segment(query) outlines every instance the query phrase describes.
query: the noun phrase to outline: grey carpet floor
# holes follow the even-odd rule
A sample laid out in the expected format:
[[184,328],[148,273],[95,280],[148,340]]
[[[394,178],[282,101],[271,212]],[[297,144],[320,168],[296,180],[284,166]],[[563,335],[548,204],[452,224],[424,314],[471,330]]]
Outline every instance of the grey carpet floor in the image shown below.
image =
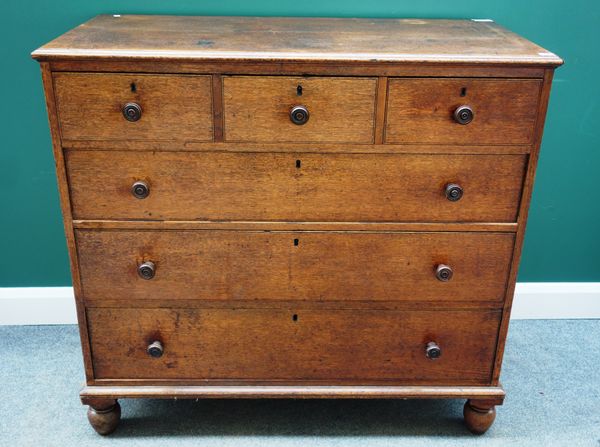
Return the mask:
[[83,376],[79,341],[76,326],[0,326],[0,446],[12,446],[183,446],[370,446],[600,446],[600,320],[555,320],[551,321],[515,321],[511,324],[502,377],[507,396],[504,406],[499,407],[496,421],[487,434],[479,437],[468,434],[462,423],[462,401],[426,400],[419,401],[359,400],[324,401],[312,400],[215,400],[193,401],[152,400],[122,400],[122,422],[114,434],[105,438],[96,435],[87,422],[85,409],[77,399]]

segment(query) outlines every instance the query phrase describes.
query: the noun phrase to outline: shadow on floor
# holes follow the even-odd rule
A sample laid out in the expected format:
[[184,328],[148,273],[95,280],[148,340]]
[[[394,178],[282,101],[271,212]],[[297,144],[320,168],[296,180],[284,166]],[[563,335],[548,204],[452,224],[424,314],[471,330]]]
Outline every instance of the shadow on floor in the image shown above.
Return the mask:
[[203,436],[395,436],[417,435],[422,436],[472,436],[463,424],[462,411],[464,400],[240,400],[142,400],[122,400],[122,418],[119,429],[110,437]]

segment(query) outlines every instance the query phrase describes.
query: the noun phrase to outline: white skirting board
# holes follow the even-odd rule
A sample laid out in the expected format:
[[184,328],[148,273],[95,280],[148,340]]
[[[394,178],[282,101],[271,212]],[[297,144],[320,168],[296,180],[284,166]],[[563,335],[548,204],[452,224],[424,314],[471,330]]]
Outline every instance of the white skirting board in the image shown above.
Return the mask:
[[[517,283],[511,319],[600,319],[600,282],[587,283],[573,282],[563,282],[559,283]],[[69,287],[42,287],[18,288],[0,288],[0,325],[27,325],[76,324],[76,314],[73,295],[73,289]]]

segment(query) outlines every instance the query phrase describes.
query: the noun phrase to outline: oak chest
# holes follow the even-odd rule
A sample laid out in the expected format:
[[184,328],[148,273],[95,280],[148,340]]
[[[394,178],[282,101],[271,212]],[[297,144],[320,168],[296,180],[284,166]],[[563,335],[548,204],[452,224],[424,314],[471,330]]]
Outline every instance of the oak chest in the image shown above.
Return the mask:
[[41,64],[78,312],[86,376],[81,396],[93,428],[103,435],[115,429],[120,416],[119,398],[283,397],[287,398],[465,398],[465,421],[473,433],[488,430],[505,395],[499,377],[518,265],[553,71],[562,62],[558,57],[487,20],[407,20],[117,16],[99,16],[33,52]]

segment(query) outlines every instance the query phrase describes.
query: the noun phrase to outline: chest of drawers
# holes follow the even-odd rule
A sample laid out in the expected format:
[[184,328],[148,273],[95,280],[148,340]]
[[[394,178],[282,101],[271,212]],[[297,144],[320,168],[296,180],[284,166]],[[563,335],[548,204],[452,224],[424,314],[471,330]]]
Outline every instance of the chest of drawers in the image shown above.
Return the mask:
[[146,16],[99,16],[33,52],[41,64],[78,312],[86,379],[81,395],[93,427],[101,434],[111,433],[119,422],[121,398],[464,398],[467,428],[479,434],[490,426],[505,395],[499,377],[517,270],[553,71],[562,62],[558,57],[489,21],[253,18]]

